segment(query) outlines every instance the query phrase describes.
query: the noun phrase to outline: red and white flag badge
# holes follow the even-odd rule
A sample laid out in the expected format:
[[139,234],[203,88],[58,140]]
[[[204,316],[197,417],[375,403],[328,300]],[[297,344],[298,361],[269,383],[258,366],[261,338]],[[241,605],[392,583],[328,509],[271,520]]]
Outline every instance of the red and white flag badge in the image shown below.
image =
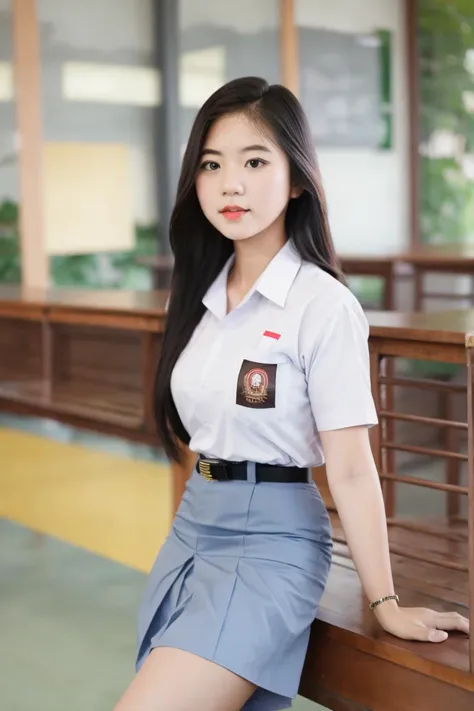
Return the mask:
[[275,339],[275,340],[279,340],[281,334],[271,331],[267,330],[265,332],[264,330],[263,336]]

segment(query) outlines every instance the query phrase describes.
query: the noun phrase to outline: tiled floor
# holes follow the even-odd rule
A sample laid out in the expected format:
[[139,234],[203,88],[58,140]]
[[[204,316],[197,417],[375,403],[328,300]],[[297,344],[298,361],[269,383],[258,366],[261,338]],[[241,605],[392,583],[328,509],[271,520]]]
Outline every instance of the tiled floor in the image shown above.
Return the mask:
[[[171,491],[169,472],[162,459],[149,449],[113,439],[76,432],[55,423],[1,416],[0,421],[0,517],[0,588],[0,711],[109,711],[132,675],[135,650],[135,615],[146,573],[168,530]],[[321,707],[298,697],[293,708],[297,711],[315,711]]]
[[50,537],[37,535],[13,522],[0,521],[0,628],[1,710],[7,711],[111,711],[121,692],[133,674],[133,662],[135,650],[135,612],[145,579],[143,574]]

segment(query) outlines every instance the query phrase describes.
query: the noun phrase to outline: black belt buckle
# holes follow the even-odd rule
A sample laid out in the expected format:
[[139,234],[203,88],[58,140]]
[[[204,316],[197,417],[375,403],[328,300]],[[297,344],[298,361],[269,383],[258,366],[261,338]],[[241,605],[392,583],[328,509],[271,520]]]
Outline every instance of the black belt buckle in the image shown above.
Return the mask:
[[[198,466],[199,472],[208,482],[217,481],[228,481],[229,477],[226,464],[218,460],[199,459]],[[218,475],[217,476],[218,470],[220,470]],[[222,471],[222,476],[220,475]]]

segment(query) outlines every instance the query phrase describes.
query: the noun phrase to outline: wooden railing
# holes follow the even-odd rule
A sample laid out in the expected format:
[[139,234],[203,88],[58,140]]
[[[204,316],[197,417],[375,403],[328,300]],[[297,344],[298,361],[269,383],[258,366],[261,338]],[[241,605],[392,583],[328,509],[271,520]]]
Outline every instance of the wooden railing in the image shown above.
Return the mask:
[[[371,327],[370,345],[372,384],[381,424],[371,431],[373,452],[379,470],[388,516],[390,547],[395,581],[402,605],[456,611],[473,619],[474,603],[474,442],[473,398],[474,312],[452,312],[444,314],[399,314],[391,312],[368,314]],[[337,711],[369,709],[376,711],[444,711],[449,708],[466,711],[474,707],[474,640],[455,633],[442,645],[433,645],[405,642],[389,635],[379,628],[368,609],[337,514],[329,498],[335,541],[334,560],[328,586],[313,629],[301,685],[302,694]],[[460,365],[455,382],[417,373],[419,361]],[[410,503],[411,512],[404,511],[397,501],[401,486],[422,494],[422,507]],[[423,405],[428,394],[437,407],[440,392],[445,406],[445,417],[433,416]],[[444,506],[438,506],[435,516],[426,511],[428,491],[446,499]],[[433,476],[433,465],[421,469],[417,460],[427,459],[442,462],[437,481]],[[425,397],[414,402],[406,393],[425,392]],[[460,497],[469,499],[465,516],[461,515]],[[468,473],[460,469],[467,461]],[[445,433],[455,433],[455,439]]]

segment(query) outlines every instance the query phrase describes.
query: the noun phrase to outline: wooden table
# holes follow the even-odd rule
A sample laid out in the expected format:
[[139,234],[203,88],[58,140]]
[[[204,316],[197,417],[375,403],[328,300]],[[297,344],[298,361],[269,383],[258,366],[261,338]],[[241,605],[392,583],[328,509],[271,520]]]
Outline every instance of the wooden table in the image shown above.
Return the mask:
[[3,286],[0,290],[0,409],[18,413],[50,417],[66,423],[153,444],[157,444],[153,414],[153,386],[164,324],[166,292],[149,292],[58,290],[42,291]]
[[379,277],[383,282],[383,309],[388,310],[395,308],[395,290],[396,280],[400,277],[409,277],[413,279],[415,289],[413,311],[422,311],[428,299],[440,299],[453,300],[459,302],[459,306],[474,305],[474,283],[469,293],[461,294],[447,291],[443,292],[427,291],[425,287],[425,277],[431,273],[439,273],[470,276],[474,278],[474,245],[455,244],[453,245],[421,245],[412,250],[382,254],[345,254],[339,255],[344,273],[349,276],[353,275],[374,276]]
[[[474,605],[474,432],[473,381],[474,311],[452,311],[440,315],[428,314],[369,313],[372,381],[382,427],[372,429],[373,450],[383,484],[395,485],[408,480],[414,484],[446,493],[455,490],[469,495],[468,521],[398,519],[395,509],[389,520],[389,533],[396,587],[403,606],[429,606],[439,610],[454,609],[466,615],[470,606],[472,620]],[[335,556],[328,587],[313,627],[300,690],[303,695],[336,711],[445,711],[450,708],[463,711],[474,708],[474,640],[453,634],[446,643],[439,646],[406,642],[390,636],[379,629],[369,611],[347,549],[337,515],[333,510]],[[439,387],[439,383],[391,375],[392,382],[388,383],[383,369],[384,359],[391,356],[428,360],[433,359],[466,365],[468,372],[466,422],[444,422],[442,427],[464,427],[468,437],[468,487],[411,478],[386,470],[384,454],[388,447],[404,447],[403,443],[388,440],[384,425],[393,418],[403,418],[433,426],[441,424],[409,413],[401,414],[386,409],[385,393],[389,384],[393,387]],[[425,447],[418,447],[419,451],[432,451]]]
[[[395,293],[396,281],[400,278],[411,278],[414,282],[415,290],[413,311],[423,310],[426,300],[436,298],[459,301],[459,306],[474,305],[474,245],[454,244],[450,245],[420,245],[415,249],[405,251],[369,254],[353,253],[341,253],[339,257],[343,271],[348,276],[368,276],[380,278],[382,282],[382,290],[381,309],[386,311],[396,309],[396,297]],[[451,292],[430,292],[425,290],[425,277],[431,273],[441,273],[473,276],[473,285],[470,293],[462,294]],[[165,289],[169,288],[173,264],[173,255],[149,255],[136,259],[138,263],[148,268],[152,274],[154,289]]]

